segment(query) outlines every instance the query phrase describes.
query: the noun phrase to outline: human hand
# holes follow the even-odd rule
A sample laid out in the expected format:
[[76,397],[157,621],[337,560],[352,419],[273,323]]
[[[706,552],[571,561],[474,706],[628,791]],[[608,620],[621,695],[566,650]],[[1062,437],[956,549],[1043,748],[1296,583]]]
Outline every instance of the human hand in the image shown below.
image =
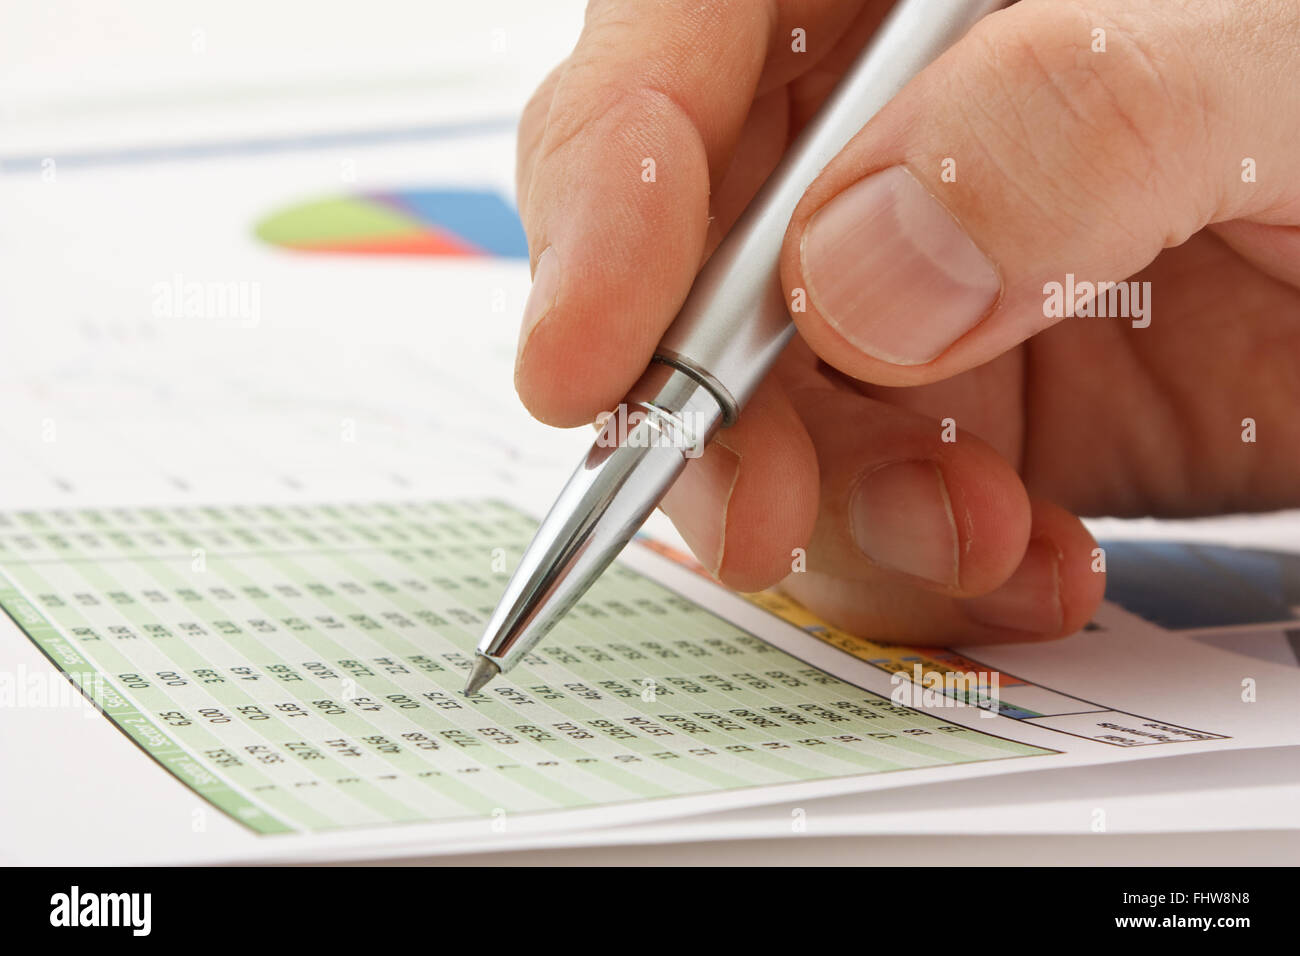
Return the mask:
[[[1078,630],[1093,612],[1104,590],[1081,514],[1188,515],[1300,505],[1300,83],[1300,7],[1293,0],[1146,2],[1127,0],[1024,0],[984,21],[912,82],[823,170],[791,218],[780,271],[801,334],[732,428],[721,433],[666,497],[664,508],[703,563],[729,586],[751,591],[775,584],[843,628],[880,640],[948,644],[1052,638]],[[708,255],[889,9],[882,0],[733,0],[722,2],[607,0],[592,3],[580,41],[529,102],[519,132],[518,195],[536,274],[521,333],[516,386],[532,413],[553,425],[583,424],[618,403],[646,365]],[[1126,317],[1059,316],[1046,289],[1075,280],[1150,283]],[[796,548],[807,548],[806,572],[790,573]],[[806,31],[806,53],[791,48],[795,29]],[[1243,419],[1253,419],[1255,442],[1243,441]]]

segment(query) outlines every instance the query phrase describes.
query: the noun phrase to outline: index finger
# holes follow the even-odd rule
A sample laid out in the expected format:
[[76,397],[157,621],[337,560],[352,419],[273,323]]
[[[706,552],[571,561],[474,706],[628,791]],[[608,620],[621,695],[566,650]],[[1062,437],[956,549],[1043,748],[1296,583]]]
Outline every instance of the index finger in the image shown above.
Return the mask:
[[583,424],[618,402],[652,357],[653,350],[689,290],[705,253],[711,190],[727,171],[757,90],[796,73],[813,60],[800,61],[788,40],[796,26],[832,45],[832,38],[857,14],[864,0],[731,0],[703,5],[687,0],[651,4],[635,0],[605,0],[590,6],[584,31],[567,65],[547,82],[554,86],[548,102],[536,97],[521,127],[520,204],[535,277],[521,329],[515,384],[526,405],[540,419],[556,425]]

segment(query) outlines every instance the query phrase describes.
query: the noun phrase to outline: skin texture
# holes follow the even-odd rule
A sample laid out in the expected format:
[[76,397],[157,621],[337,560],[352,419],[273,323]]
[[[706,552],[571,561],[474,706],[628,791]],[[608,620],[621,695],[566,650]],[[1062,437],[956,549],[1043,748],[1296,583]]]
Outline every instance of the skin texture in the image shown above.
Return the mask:
[[[1092,570],[1094,542],[1076,515],[1195,515],[1300,505],[1300,86],[1286,79],[1300,71],[1300,8],[1293,1],[1025,0],[985,21],[914,80],[821,172],[792,217],[779,268],[788,295],[807,286],[804,231],[817,212],[870,174],[901,165],[944,206],[998,273],[997,302],[959,339],[926,364],[894,365],[853,345],[810,297],[795,341],[742,417],[685,474],[663,506],[707,568],[740,591],[779,585],[831,621],[874,640],[946,643],[1050,639],[1078,630],[1100,602],[1105,576]],[[551,425],[582,425],[616,404],[647,362],[710,252],[890,7],[876,0],[658,0],[594,1],[575,51],[543,82],[519,128],[518,197],[534,264],[548,247],[554,253],[545,309],[534,306],[521,336],[515,385],[529,410]],[[1045,318],[1043,285],[1069,273],[1089,279],[1150,281],[1154,303],[1148,329],[1115,318]],[[861,307],[884,323],[912,321],[891,298],[874,299],[868,282]],[[871,487],[872,521],[855,520],[856,492]],[[794,548],[807,548],[807,572],[790,574]],[[806,30],[807,53],[791,51],[792,29]],[[1242,419],[1255,419],[1258,441],[1242,442]],[[956,442],[941,442],[942,419],[956,420]],[[908,572],[921,560],[944,571],[928,577]],[[1242,182],[1243,158],[1256,161],[1257,181]],[[910,508],[928,537],[905,534]],[[942,181],[944,159],[956,160],[957,182]],[[645,157],[656,160],[656,182],[641,179]],[[1106,30],[1106,52],[1091,50],[1095,28]]]

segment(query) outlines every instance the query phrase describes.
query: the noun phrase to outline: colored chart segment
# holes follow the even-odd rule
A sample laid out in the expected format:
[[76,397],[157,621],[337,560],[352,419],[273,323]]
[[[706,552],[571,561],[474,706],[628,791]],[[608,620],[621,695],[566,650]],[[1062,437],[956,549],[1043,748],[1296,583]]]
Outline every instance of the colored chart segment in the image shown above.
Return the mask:
[[294,205],[272,214],[257,225],[254,233],[265,242],[285,248],[315,253],[465,257],[527,258],[527,242],[515,211],[498,193],[490,191],[417,189],[332,197]]
[[1300,607],[1300,554],[1166,541],[1114,541],[1100,542],[1105,551],[1108,569],[1106,598],[1168,631],[1292,622],[1297,619],[1296,608]]
[[[975,658],[946,649],[881,644],[856,637],[827,624],[790,598],[771,591],[747,596],[750,601],[825,642],[890,674],[895,690],[890,699],[909,707],[919,691],[925,703],[925,690],[958,699],[961,703],[1057,732],[1123,748],[1227,738],[1219,734],[1196,730],[1119,710],[1055,690],[984,665]],[[898,694],[899,687],[911,682],[915,687]]]
[[[978,707],[992,714],[1023,721],[1050,730],[1118,747],[1131,747],[1226,738],[1222,735],[1196,730],[1125,712],[1052,689],[984,665],[974,658],[947,649],[875,643],[829,625],[795,601],[773,590],[745,596],[749,601],[811,635],[891,675],[891,699],[906,707],[939,695],[957,699],[962,706]],[[687,554],[640,535],[643,544],[699,574],[709,576],[707,571]]]

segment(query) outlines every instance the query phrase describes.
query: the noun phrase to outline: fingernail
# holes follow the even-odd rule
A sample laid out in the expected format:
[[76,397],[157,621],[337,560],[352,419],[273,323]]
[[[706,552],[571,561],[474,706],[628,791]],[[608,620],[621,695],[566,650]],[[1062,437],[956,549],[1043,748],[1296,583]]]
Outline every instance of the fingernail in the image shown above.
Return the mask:
[[897,166],[875,173],[845,190],[812,217],[801,242],[801,265],[810,298],[820,314],[858,349],[893,365],[916,365],[930,362],[979,322],[997,301],[1002,283],[994,266],[966,234],[952,215],[905,167]]
[[714,441],[702,457],[692,460],[662,501],[662,507],[702,565],[716,577],[721,567],[725,549],[725,531],[728,506],[738,477],[740,458],[734,451]]
[[859,480],[851,495],[849,507],[852,537],[860,550],[876,564],[948,586],[958,585],[958,536],[941,470],[933,462],[916,460],[896,462],[878,467]]
[[552,308],[557,297],[559,285],[559,267],[558,258],[553,248],[548,246],[539,256],[534,272],[532,286],[524,309],[519,340],[520,354],[530,334]]
[[1063,625],[1063,612],[1060,595],[1058,551],[1048,542],[1041,539],[1030,542],[1020,565],[1007,582],[990,594],[964,600],[960,603],[968,617],[975,621],[989,626],[1039,634],[1057,634]]

